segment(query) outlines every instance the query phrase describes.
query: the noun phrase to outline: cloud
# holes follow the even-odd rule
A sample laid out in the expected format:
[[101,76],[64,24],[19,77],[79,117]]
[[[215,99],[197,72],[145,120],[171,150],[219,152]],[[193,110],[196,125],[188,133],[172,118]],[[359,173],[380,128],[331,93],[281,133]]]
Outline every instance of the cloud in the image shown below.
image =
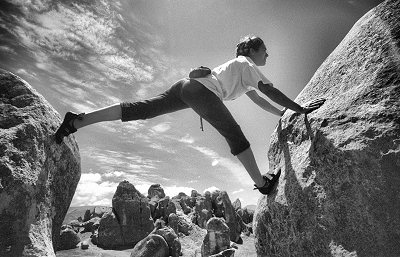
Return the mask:
[[194,138],[193,138],[188,134],[187,133],[184,137],[179,139],[179,143],[180,142],[188,144],[193,144],[195,142]]
[[158,133],[163,133],[171,129],[171,127],[170,123],[166,122],[165,123],[161,123],[156,125],[151,128],[152,131]]
[[[26,49],[36,61],[36,67],[67,83],[62,90],[65,97],[59,97],[62,99],[74,94],[71,90],[71,84],[80,88],[97,88],[90,95],[84,94],[75,94],[75,98],[83,100],[91,98],[96,98],[104,103],[106,96],[126,95],[118,90],[113,90],[121,84],[135,85],[139,82],[149,82],[154,80],[154,74],[158,66],[167,66],[162,53],[158,53],[162,62],[138,55],[138,51],[142,46],[132,41],[136,36],[139,27],[131,27],[134,31],[127,31],[125,27],[120,25],[123,21],[114,14],[114,3],[103,1],[92,5],[81,5],[74,3],[67,5],[60,3],[52,3],[52,8],[49,8],[49,1],[19,1],[15,0],[10,2],[20,7],[21,11],[26,12],[26,16],[14,16],[18,23],[7,26],[7,30],[18,38],[18,43]],[[0,51],[14,51],[8,46],[4,46]],[[153,41],[149,41],[147,45],[151,48]],[[49,86],[60,87],[59,83]],[[69,64],[76,62],[73,66]],[[147,60],[145,64],[142,60]]]
[[3,45],[1,46],[0,47],[0,52],[4,52],[12,54],[16,54],[15,50],[8,46]]
[[239,192],[244,192],[244,189],[240,188],[242,189],[236,190],[238,191],[234,191],[232,192],[233,196],[235,194],[241,193]]
[[216,167],[218,166],[222,167],[230,172],[237,180],[239,182],[244,185],[248,185],[253,183],[250,177],[247,173],[245,169],[239,162],[223,157],[221,157],[218,153],[211,149],[204,147],[192,145],[188,146],[198,151],[203,154],[211,160],[211,165]]
[[204,189],[203,194],[207,191],[209,191],[211,193],[215,191],[222,191],[220,189],[214,186],[211,186],[211,187]]
[[98,173],[85,173],[81,175],[80,183],[81,182],[82,183],[96,183],[101,181],[101,175]]
[[114,194],[118,184],[111,182],[102,182],[101,175],[98,173],[83,173],[77,187],[71,206],[97,205],[104,205],[111,206],[111,201],[113,194]]
[[37,75],[33,72],[29,72],[24,69],[18,69],[16,72],[18,75],[27,77],[31,78],[35,78]]
[[127,175],[124,177],[135,181],[138,183],[148,182],[148,179],[153,179],[155,175],[151,173],[156,169],[156,166],[159,161],[145,158],[145,157],[129,152],[105,150],[92,147],[87,147],[80,150],[83,158],[93,163],[100,172],[101,170],[101,174],[105,174],[112,173],[116,171],[124,171]]
[[116,121],[104,122],[97,124],[99,126],[103,129],[109,132],[118,134],[121,137],[126,137],[127,140],[133,136],[136,137],[140,137],[140,134],[137,134],[138,131],[146,127],[147,122],[149,121],[141,120],[136,120],[138,121],[133,121],[121,123],[120,121]]
[[127,174],[125,172],[119,171],[112,171],[114,172],[109,172],[104,174],[103,176],[108,177],[125,177]]
[[185,194],[190,196],[191,195],[191,191],[195,189],[191,187],[187,187],[172,185],[174,186],[169,186],[163,187],[166,195],[172,197],[177,196],[180,192],[184,192]]
[[172,154],[175,154],[177,151],[174,149],[158,143],[152,143],[148,146],[154,149],[158,150]]
[[48,10],[51,5],[52,1],[50,0],[8,0],[9,2],[13,4],[21,7],[21,10],[27,14],[28,14],[32,11],[40,12]]

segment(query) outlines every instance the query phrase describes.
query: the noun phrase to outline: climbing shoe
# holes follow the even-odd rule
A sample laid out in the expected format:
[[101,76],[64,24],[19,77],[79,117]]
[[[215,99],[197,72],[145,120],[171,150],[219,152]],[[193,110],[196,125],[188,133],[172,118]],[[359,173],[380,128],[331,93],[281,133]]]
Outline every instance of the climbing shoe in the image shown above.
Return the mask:
[[265,180],[266,181],[264,185],[265,186],[259,187],[255,186],[254,190],[259,190],[260,193],[266,195],[270,194],[275,187],[279,179],[281,173],[281,169],[280,168],[277,174],[268,174],[273,177],[270,179],[265,175],[262,176]]
[[81,120],[82,120],[85,113],[77,114],[76,114],[72,112],[67,112],[62,123],[58,129],[55,134],[56,143],[59,144],[63,141],[63,137],[65,137],[77,131],[77,130],[74,126],[74,122],[76,119]]

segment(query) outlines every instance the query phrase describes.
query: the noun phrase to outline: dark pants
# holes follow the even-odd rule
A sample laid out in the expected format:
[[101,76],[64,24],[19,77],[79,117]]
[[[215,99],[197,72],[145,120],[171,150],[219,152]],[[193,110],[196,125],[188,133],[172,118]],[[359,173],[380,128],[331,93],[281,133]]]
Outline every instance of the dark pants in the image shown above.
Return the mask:
[[250,147],[248,140],[245,137],[240,127],[236,122],[229,111],[220,99],[212,92],[195,80],[183,79],[174,84],[166,91],[162,94],[144,101],[134,102],[125,102],[121,103],[122,113],[122,121],[140,120],[152,118],[164,114],[169,113],[188,108],[192,108],[199,115],[210,123],[226,140],[230,148],[233,155],[237,155]]

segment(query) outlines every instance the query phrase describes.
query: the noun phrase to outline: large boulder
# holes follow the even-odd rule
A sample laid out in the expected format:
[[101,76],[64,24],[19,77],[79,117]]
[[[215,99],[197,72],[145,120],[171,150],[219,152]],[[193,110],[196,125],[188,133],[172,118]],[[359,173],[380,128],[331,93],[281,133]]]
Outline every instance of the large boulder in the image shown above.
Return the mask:
[[108,212],[103,215],[100,221],[95,241],[97,245],[105,249],[114,249],[119,247],[124,246],[125,242],[122,235],[120,224],[114,212]]
[[67,250],[76,248],[77,246],[80,242],[80,238],[76,232],[72,229],[69,228],[65,229],[60,232],[60,236],[58,244],[58,249],[56,250]]
[[124,246],[133,246],[148,235],[154,228],[153,219],[152,221],[148,199],[139,192],[132,184],[127,181],[123,181],[118,186],[112,200],[113,212],[114,212],[120,226]]
[[0,256],[55,256],[54,250],[57,249],[61,226],[74,194],[80,178],[80,158],[77,144],[73,136],[64,139],[64,143],[59,145],[55,143],[54,134],[61,121],[60,116],[43,97],[22,79],[0,68],[0,223]]
[[205,235],[201,248],[201,257],[209,257],[210,255],[217,254],[221,252],[230,248],[230,237],[229,228],[226,223],[224,219],[215,217],[208,220],[206,227],[207,231],[206,237]]
[[133,257],[168,257],[169,255],[169,250],[168,245],[164,238],[162,236],[155,234],[151,234],[146,237],[136,244],[132,251],[130,256]]
[[307,116],[286,112],[272,136],[269,153],[269,161],[271,169],[283,168],[277,190],[273,195],[260,197],[254,218],[254,231],[256,239],[256,247],[258,256],[400,256],[400,91],[400,1],[386,1],[370,11],[358,21],[340,44],[325,61],[295,101],[302,104],[319,96],[328,99],[321,108]]
[[148,190],[148,198],[158,197],[160,199],[165,197],[166,196],[164,190],[161,186],[160,184],[154,184],[150,186]]
[[152,233],[152,234],[156,234],[162,236],[167,243],[169,248],[169,256],[175,257],[179,257],[181,252],[181,244],[177,235],[172,228],[168,227],[163,227],[159,228],[155,228]]
[[237,243],[241,243],[242,242],[240,237],[242,228],[241,224],[242,222],[238,217],[226,191],[221,191],[220,194],[219,198],[220,198],[223,205],[223,208],[224,218],[226,222],[230,229],[230,240]]
[[161,199],[158,199],[158,197],[153,197],[150,202],[150,209],[154,208],[154,210],[152,210],[152,218],[155,220],[161,218],[165,221],[169,220],[168,219],[168,216],[172,213],[176,213],[176,209],[175,205],[170,199],[168,196],[165,197]]

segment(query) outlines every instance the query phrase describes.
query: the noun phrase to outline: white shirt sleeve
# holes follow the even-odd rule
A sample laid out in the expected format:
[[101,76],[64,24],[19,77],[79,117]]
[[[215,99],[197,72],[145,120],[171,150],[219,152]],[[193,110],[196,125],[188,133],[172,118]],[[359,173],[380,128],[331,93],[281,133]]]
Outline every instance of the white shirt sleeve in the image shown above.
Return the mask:
[[261,81],[265,84],[272,84],[262,73],[256,66],[250,63],[245,63],[242,73],[242,82],[243,86],[249,90],[252,90],[253,88],[258,89],[258,82]]

